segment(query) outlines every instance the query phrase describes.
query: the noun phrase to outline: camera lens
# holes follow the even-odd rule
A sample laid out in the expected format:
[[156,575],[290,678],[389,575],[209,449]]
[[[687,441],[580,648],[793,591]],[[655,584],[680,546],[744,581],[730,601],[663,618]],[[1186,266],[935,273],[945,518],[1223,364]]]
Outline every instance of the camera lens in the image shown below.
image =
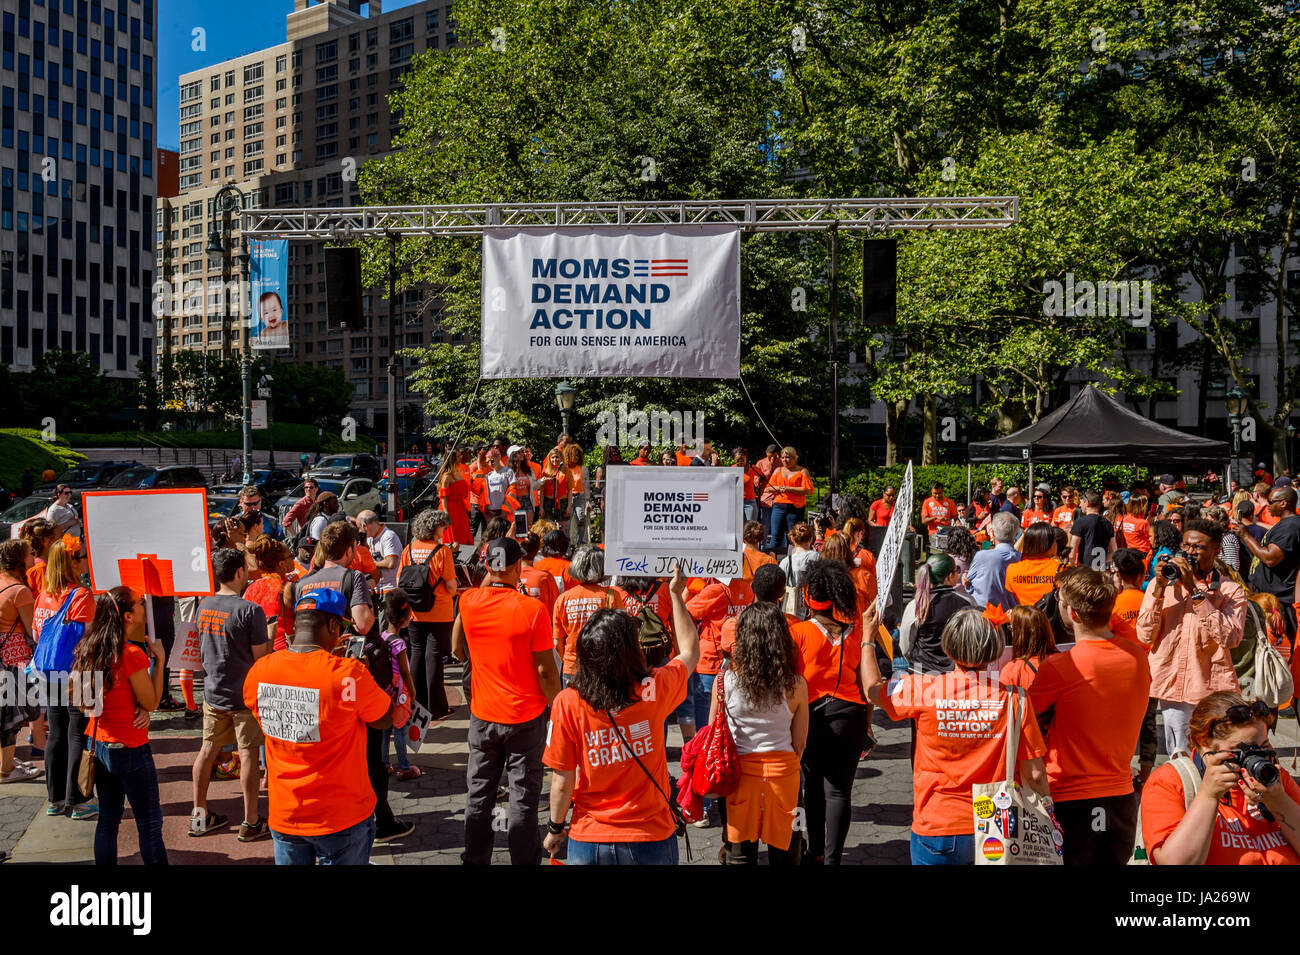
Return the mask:
[[1280,780],[1280,769],[1267,757],[1259,755],[1252,755],[1246,757],[1242,762],[1243,768],[1263,786],[1268,787],[1275,785]]
[[1166,559],[1160,562],[1157,566],[1160,574],[1167,582],[1172,582],[1178,579],[1179,575],[1178,569],[1171,561]]

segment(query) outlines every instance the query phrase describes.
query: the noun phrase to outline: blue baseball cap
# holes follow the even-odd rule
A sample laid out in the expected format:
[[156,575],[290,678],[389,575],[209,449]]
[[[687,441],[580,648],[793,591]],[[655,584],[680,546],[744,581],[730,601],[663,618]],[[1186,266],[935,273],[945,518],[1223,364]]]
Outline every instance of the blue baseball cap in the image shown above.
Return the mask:
[[341,592],[327,588],[315,588],[301,595],[295,603],[295,612],[302,610],[312,610],[332,614],[342,618],[346,616],[347,606],[347,600]]

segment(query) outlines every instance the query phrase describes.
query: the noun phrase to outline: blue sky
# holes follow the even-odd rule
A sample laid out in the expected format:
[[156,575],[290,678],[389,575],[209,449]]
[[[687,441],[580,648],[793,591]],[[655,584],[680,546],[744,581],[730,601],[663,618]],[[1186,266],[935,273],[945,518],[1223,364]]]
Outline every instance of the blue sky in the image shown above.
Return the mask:
[[[294,8],[293,0],[163,0],[159,4],[159,26],[157,38],[158,80],[157,124],[159,146],[170,149],[178,148],[178,77],[183,73],[213,65],[285,41],[285,16]],[[383,5],[385,12],[411,5],[419,0],[386,0]],[[205,30],[206,50],[194,50],[195,27]]]

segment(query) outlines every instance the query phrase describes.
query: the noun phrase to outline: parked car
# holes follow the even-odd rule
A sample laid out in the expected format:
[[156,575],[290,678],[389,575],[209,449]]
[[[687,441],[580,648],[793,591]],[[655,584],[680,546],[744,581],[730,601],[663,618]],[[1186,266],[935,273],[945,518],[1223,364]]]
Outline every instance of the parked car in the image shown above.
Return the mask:
[[[399,478],[423,477],[433,471],[432,466],[420,458],[406,458],[397,460],[397,474]],[[386,468],[381,477],[385,479],[389,476]]]
[[86,461],[67,470],[54,481],[37,486],[34,493],[53,495],[55,488],[60,484],[66,484],[74,490],[74,505],[81,506],[81,494],[86,490],[94,490],[106,488],[113,479],[129,469],[140,466],[138,461]]
[[[407,477],[399,476],[398,481],[399,503],[401,510],[401,520],[411,521],[417,513],[429,507],[437,508],[440,503],[437,486],[429,477]],[[375,485],[386,506],[388,501],[388,480],[384,478]]]
[[228,517],[235,513],[239,508],[239,497],[240,485],[224,485],[209,489],[207,496],[207,507],[209,520]]
[[382,468],[378,459],[372,454],[354,454],[336,455],[323,459],[319,464],[312,467],[309,473],[314,477],[327,478],[364,477],[376,481],[382,477]]
[[[330,492],[337,496],[344,511],[349,517],[354,517],[364,510],[373,510],[382,518],[386,512],[384,503],[374,481],[367,478],[335,478],[323,477],[316,479],[321,493]],[[301,481],[291,492],[280,499],[275,506],[278,518],[282,521],[293,506],[303,495],[303,487]]]
[[208,488],[208,481],[198,467],[173,465],[160,467],[148,466],[133,467],[121,473],[109,482],[108,487],[114,489]]
[[295,487],[301,480],[300,476],[295,472],[283,469],[257,469],[252,472],[252,481],[262,492],[264,510]]
[[[17,538],[23,526],[30,520],[43,514],[54,501],[54,495],[50,493],[34,493],[17,502],[0,514],[0,539],[8,539]],[[79,514],[81,509],[77,508]]]

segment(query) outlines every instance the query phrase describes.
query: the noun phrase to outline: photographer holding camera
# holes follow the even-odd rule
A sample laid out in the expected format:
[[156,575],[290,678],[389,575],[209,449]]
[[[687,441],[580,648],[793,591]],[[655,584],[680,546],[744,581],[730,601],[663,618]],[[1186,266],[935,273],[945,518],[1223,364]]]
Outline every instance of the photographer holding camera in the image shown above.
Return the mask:
[[1267,739],[1276,716],[1260,701],[1247,702],[1235,692],[1219,691],[1206,696],[1195,708],[1190,719],[1191,757],[1179,757],[1155,771],[1143,788],[1141,819],[1144,840],[1151,862],[1158,865],[1300,865],[1300,789],[1290,775],[1278,767],[1276,754]]
[[1151,696],[1158,700],[1163,715],[1166,746],[1170,756],[1188,753],[1188,723],[1197,704],[1215,691],[1240,691],[1229,651],[1243,639],[1247,599],[1243,587],[1214,567],[1223,529],[1212,521],[1192,520],[1183,532],[1181,550],[1157,563],[1155,575],[1144,596],[1136,624],[1138,640],[1150,646]]

